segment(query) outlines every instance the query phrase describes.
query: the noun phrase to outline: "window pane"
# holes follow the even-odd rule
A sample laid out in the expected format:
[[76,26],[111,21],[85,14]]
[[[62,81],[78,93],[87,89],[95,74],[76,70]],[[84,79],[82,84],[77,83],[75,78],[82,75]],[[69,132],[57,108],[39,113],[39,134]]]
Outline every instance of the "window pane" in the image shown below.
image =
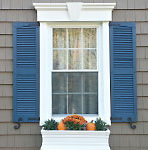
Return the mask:
[[96,50],[84,50],[84,60],[83,58],[84,62],[84,69],[97,69],[97,65],[96,54]]
[[68,34],[69,42],[69,46],[67,47],[72,48],[80,48],[81,46],[80,47],[81,41],[81,29],[68,29]]
[[94,28],[86,28],[84,29],[83,30],[83,47],[86,48],[96,48],[96,29]]
[[97,93],[98,91],[98,73],[85,73],[84,78],[84,84],[85,82],[84,87],[84,91],[87,92],[93,92]]
[[[97,114],[98,108],[98,73],[92,72],[87,73],[85,72],[78,73],[74,72],[66,73],[62,73],[58,72],[60,73],[52,73],[52,85],[53,105],[53,112],[56,114],[65,112],[71,114],[71,113],[88,114]],[[65,111],[68,110],[68,112]]]
[[63,70],[61,69],[66,69],[67,59],[66,54],[66,50],[54,50],[53,53],[53,69],[56,70],[61,70],[59,69]]
[[73,114],[77,113],[78,114],[82,114],[82,95],[76,94],[71,94],[69,95],[68,106],[68,112],[69,114]]
[[53,31],[53,48],[66,48],[66,29],[63,29],[59,28],[59,29],[54,28]]
[[98,99],[97,94],[86,94],[84,95],[83,106],[83,113],[86,114],[97,114],[98,112]]
[[67,96],[65,94],[61,95],[62,94],[59,95],[55,94],[57,95],[53,94],[53,98],[51,99],[53,99],[52,104],[52,113],[55,114],[67,114]]
[[52,76],[52,92],[55,93],[66,93],[67,91],[67,73],[53,73]]
[[82,68],[81,65],[81,50],[69,50],[69,61],[68,68],[71,69],[81,69]]
[[78,93],[82,92],[82,86],[81,77],[81,73],[68,73],[68,92],[74,92],[72,93],[76,92]]

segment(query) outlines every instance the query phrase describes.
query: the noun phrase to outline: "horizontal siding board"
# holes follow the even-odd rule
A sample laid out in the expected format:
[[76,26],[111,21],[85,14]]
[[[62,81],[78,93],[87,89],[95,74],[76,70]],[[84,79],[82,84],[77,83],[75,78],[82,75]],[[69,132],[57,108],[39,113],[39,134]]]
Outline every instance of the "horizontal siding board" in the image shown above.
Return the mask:
[[14,135],[16,136],[12,135],[3,135],[1,136],[0,137],[0,148],[4,148],[2,149],[5,150],[5,148],[12,148],[11,150],[14,148],[18,150],[20,148],[21,150],[21,148],[26,150],[28,147],[28,150],[33,148],[37,148],[36,149],[40,147],[41,145],[41,136],[39,135]]
[[10,0],[1,0],[1,9],[10,9],[11,7],[11,5]]
[[13,59],[13,55],[12,52],[13,54],[13,49],[11,48],[5,48],[5,53],[6,51],[5,57],[6,55],[6,60],[9,59]]
[[117,5],[117,9],[127,9],[128,7],[128,0],[116,0]]
[[[148,138],[148,135],[111,135],[110,138],[111,143],[110,141],[110,143],[111,147],[115,147],[119,148],[116,150],[120,150],[120,147],[123,150],[134,150],[134,148],[138,148],[135,150],[146,150],[147,146],[148,148],[148,142],[146,142]],[[143,149],[144,147],[145,149]]]
[[[145,142],[147,141],[145,140],[142,142],[141,143],[142,139],[147,139],[148,137],[146,135],[142,136],[138,136],[138,135],[134,137],[128,135],[126,136],[119,137],[119,136],[117,137],[121,139],[119,140],[118,140],[121,144],[123,146],[117,146],[115,145],[119,145],[117,144],[114,145],[116,146],[112,146],[110,147],[114,150],[146,150],[147,148],[147,144],[145,143],[144,145],[144,141]],[[117,139],[116,138],[114,139],[113,140],[113,141]]]
[[137,77],[138,83],[136,84],[143,85],[148,85],[148,72],[137,72]]
[[142,84],[143,82],[143,73],[141,72],[137,72],[137,84]]
[[112,125],[110,129],[111,129],[111,135],[122,135],[120,136],[125,135],[148,135],[148,123],[147,121],[143,122],[141,121],[136,123],[135,122],[136,128],[136,130],[131,130],[131,129],[128,123],[112,123]]
[[0,34],[12,34],[12,23],[0,22]]
[[0,59],[5,59],[6,55],[5,57],[5,48],[0,48]]
[[[8,9],[23,9],[23,0],[12,0],[8,3],[10,3],[10,8]],[[30,2],[28,0],[26,1]],[[32,3],[32,5],[33,5],[33,4]]]
[[143,89],[142,97],[143,96],[148,96],[148,85],[142,85]]
[[0,136],[4,136],[8,135],[6,136],[12,135],[16,136],[17,135],[26,135],[24,136],[28,135],[32,135],[30,134],[34,135],[38,135],[36,136],[40,135],[41,126],[40,128],[38,124],[39,123],[24,123],[26,124],[22,123],[21,126],[22,127],[18,130],[14,129],[14,125],[16,124],[9,122],[5,123],[7,122],[0,122]]
[[146,57],[146,48],[144,47],[137,47],[137,53],[136,58],[141,59],[145,59]]
[[14,59],[12,57],[12,48],[10,48],[0,47],[0,61],[5,60],[3,61],[7,60],[6,61]]
[[7,127],[7,123],[0,123],[0,136],[3,135],[8,135],[8,133],[7,130],[8,132]]
[[0,72],[12,72],[12,60],[7,60],[3,59],[5,60],[0,60]]
[[12,35],[0,35],[0,47],[12,47]]
[[138,109],[141,110],[148,110],[148,99],[147,101],[148,97],[138,97]]
[[127,4],[128,3],[127,5],[129,10],[130,9],[134,9],[135,4],[134,6],[135,2],[135,0],[128,0]]
[[12,93],[12,85],[0,85],[0,96],[13,96]]
[[142,75],[143,80],[143,84],[148,84],[148,72],[143,72]]
[[138,121],[143,122],[148,122],[148,116],[147,113],[148,115],[148,110],[138,110]]
[[141,32],[141,22],[137,22],[139,23],[136,23],[136,34],[140,34]]
[[12,110],[0,110],[0,123],[3,122],[3,123],[6,122],[4,123],[8,122],[12,122]]
[[11,57],[13,57],[12,54],[13,51],[12,48],[10,48],[0,47],[0,61],[10,61],[8,60],[12,61],[13,58]]
[[8,139],[7,141],[8,137],[6,136],[0,136],[0,147],[2,148],[3,147],[7,147],[7,145]]
[[10,97],[0,97],[0,110],[10,110],[8,109],[12,110],[13,109],[12,104],[12,98]]
[[136,21],[140,22],[139,21],[143,22],[148,21],[148,10],[113,10],[113,21],[119,21],[117,22],[122,21]]
[[[129,127],[129,123],[121,123],[115,124],[117,123],[112,123],[112,125],[110,129],[111,129],[111,134],[114,135],[128,135],[126,134],[131,135],[142,135],[147,133],[144,133],[144,126],[145,122],[138,122],[134,125],[136,125],[136,130],[131,130],[130,125]],[[120,146],[122,146],[121,144]]]
[[138,1],[140,0],[135,0],[135,5],[134,9],[145,9],[146,8],[147,0],[142,0]]
[[146,14],[147,10],[135,10],[136,20],[137,21],[146,21],[148,18],[147,19]]
[[12,60],[6,60],[4,64],[5,64],[5,72],[12,72],[13,68],[12,70]]
[[30,148],[35,147],[33,148],[37,147],[35,148],[40,147],[41,147],[41,140],[42,142],[41,137],[40,135],[18,135],[16,136],[15,137],[15,147],[19,147],[17,148],[21,147],[25,147],[28,148],[26,147]]
[[29,21],[33,22],[35,21],[36,23],[36,11],[34,10],[0,10],[1,18],[0,16],[0,21],[5,22],[17,22],[15,21],[24,22],[31,22]]
[[137,46],[143,46],[148,47],[148,41],[147,43],[148,39],[148,34],[140,34],[142,35],[138,35],[136,36],[138,41],[137,42]]
[[137,71],[142,71],[147,72],[148,70],[148,59],[137,59],[137,64],[138,62],[137,67]]
[[6,61],[4,60],[0,60],[0,72],[5,72],[6,70]]
[[138,22],[140,23],[136,23],[140,25],[140,30],[139,34],[144,34],[142,33],[146,34],[147,33],[148,35],[148,22]]

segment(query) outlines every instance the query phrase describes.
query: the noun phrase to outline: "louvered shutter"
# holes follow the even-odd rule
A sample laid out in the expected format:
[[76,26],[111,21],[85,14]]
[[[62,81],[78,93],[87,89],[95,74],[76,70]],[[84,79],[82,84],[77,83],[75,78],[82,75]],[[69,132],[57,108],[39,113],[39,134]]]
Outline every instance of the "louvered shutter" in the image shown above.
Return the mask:
[[137,97],[136,90],[137,92],[136,83],[136,38],[135,23],[127,22],[112,22],[114,23],[110,23],[110,41],[111,61],[111,94],[112,114],[112,122],[128,122],[130,121],[135,122],[137,119]]
[[14,109],[13,114],[13,118],[14,122],[38,122],[39,120],[39,24],[37,23],[21,23],[17,22],[19,23],[14,23],[13,28],[13,52],[14,57],[13,64],[13,100],[14,104],[13,109]]

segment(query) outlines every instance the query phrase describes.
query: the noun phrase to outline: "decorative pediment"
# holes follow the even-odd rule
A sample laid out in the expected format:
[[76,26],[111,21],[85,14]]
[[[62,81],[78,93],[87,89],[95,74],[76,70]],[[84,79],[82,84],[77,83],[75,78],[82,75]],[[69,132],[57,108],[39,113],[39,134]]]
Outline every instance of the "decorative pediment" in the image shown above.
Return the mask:
[[73,2],[68,2],[66,3],[33,3],[34,6],[37,11],[37,20],[40,21],[79,21],[111,21],[112,19],[112,11],[114,8],[116,4],[117,3],[91,3]]

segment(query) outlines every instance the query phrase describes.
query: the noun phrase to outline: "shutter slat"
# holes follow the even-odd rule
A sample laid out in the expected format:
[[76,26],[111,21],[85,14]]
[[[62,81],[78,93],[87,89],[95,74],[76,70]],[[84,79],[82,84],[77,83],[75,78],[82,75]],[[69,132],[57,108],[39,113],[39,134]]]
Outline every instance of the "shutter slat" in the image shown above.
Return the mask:
[[39,24],[37,23],[31,23],[27,22],[29,23],[14,23],[14,32],[13,36],[14,42],[14,70],[13,74],[14,84],[13,88],[14,102],[14,118],[13,116],[14,122],[17,122],[21,117],[22,119],[21,123],[22,122],[38,122],[38,120],[31,120],[28,118],[39,118]]
[[112,22],[114,23],[110,23],[110,40],[111,60],[111,90],[112,118],[112,122],[128,122],[128,121],[130,117],[133,122],[137,121],[137,109],[136,80],[136,46],[135,41],[136,37],[135,28],[135,23],[125,23],[121,22],[121,23],[117,22],[119,23]]

